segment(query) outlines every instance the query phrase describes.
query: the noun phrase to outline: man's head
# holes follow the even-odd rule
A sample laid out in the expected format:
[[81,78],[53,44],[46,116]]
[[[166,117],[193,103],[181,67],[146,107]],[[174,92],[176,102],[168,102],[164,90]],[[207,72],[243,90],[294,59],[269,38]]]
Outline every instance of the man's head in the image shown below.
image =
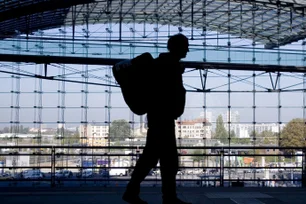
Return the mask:
[[189,52],[189,46],[188,39],[185,35],[181,34],[177,34],[172,36],[171,36],[168,41],[167,46],[168,49],[170,53],[171,53],[178,57],[179,59],[187,57],[186,56],[187,52]]

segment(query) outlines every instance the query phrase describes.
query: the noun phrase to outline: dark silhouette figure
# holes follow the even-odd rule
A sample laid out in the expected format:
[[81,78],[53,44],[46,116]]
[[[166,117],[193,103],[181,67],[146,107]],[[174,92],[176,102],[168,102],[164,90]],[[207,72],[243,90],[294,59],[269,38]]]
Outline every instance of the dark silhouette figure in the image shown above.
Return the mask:
[[162,182],[162,186],[163,204],[189,204],[177,198],[176,189],[176,176],[178,169],[178,157],[175,133],[175,120],[183,114],[185,105],[185,99],[186,91],[183,85],[182,76],[184,69],[179,62],[181,58],[185,58],[188,51],[188,38],[181,34],[177,34],[169,38],[167,45],[169,52],[160,54],[159,57],[154,60],[152,72],[149,75],[150,88],[149,93],[149,103],[147,115],[148,129],[146,144],[142,154],[137,162],[130,181],[122,198],[127,202],[133,204],[147,204],[147,202],[142,200],[139,196],[140,190],[140,185],[152,168],[156,167],[159,160],[160,166]]

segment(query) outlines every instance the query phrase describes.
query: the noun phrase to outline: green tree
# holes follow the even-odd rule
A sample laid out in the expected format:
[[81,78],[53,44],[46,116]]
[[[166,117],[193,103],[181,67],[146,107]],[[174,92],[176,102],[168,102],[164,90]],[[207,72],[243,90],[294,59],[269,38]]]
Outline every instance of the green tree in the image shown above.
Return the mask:
[[[199,161],[203,160],[203,156],[198,156],[194,155],[196,156],[192,156],[192,160],[196,162],[201,162]],[[202,151],[203,150],[198,149],[194,151],[193,154],[203,154]]]
[[68,144],[79,144],[80,142],[80,136],[78,131],[77,131],[73,134],[69,134],[65,136],[66,142]]
[[239,143],[242,144],[250,144],[251,143],[251,139],[249,138],[241,138],[240,140],[239,138]]
[[111,124],[110,129],[110,137],[111,141],[117,141],[124,140],[124,139],[129,137],[131,132],[131,129],[129,124],[126,120],[122,119],[118,120],[114,120]]
[[[282,139],[280,142],[280,146],[283,147],[304,147],[305,145],[305,139],[304,139],[306,131],[306,127],[303,119],[299,118],[297,118],[292,120],[286,125],[281,133],[281,137]],[[287,153],[293,153],[293,151],[287,151]]]
[[239,142],[239,137],[238,139],[234,130],[231,130],[230,132],[231,144],[238,144]]
[[251,131],[249,135],[250,135],[251,138],[256,138],[256,140],[259,135],[260,134],[256,131],[254,130],[252,131]]
[[233,138],[236,137],[236,134],[234,130],[232,130],[231,129],[230,134],[231,139],[233,136]]
[[275,144],[276,137],[275,133],[274,133],[271,131],[264,131],[262,132],[261,132],[259,136],[261,140],[261,143],[266,144]]
[[248,143],[253,145],[256,144],[254,145],[259,144],[261,143],[261,138],[260,140],[259,133],[257,131],[253,130],[249,133],[250,136],[249,140],[250,138],[250,143]]
[[[254,156],[254,162],[261,162],[262,156]],[[256,149],[255,152],[255,154],[264,154],[265,153],[264,150],[258,149]]]
[[220,142],[224,144],[228,143],[228,134],[224,126],[223,120],[221,115],[219,115],[216,122],[216,131],[215,138],[220,140]]

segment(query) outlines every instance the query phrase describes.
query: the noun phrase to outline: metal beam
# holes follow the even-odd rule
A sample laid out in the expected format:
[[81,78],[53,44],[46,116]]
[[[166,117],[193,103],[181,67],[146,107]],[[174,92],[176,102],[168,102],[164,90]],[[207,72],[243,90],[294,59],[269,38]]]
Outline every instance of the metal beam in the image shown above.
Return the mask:
[[[105,65],[111,66],[121,61],[127,59],[109,58],[102,58],[80,57],[54,56],[23,55],[6,54],[0,54],[0,61],[5,62],[22,62],[26,63],[47,64],[55,63],[60,64],[75,64],[98,65]],[[306,66],[275,65],[255,64],[230,63],[212,62],[203,62],[181,61],[182,65],[187,68],[202,69],[202,70],[209,69],[231,70],[250,71],[255,71],[278,72],[287,72],[306,73]]]

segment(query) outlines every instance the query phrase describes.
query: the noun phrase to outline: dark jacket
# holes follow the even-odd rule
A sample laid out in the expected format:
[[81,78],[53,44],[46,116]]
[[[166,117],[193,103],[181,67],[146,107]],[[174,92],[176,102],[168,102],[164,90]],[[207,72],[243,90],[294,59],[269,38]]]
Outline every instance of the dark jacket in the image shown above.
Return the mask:
[[186,91],[183,85],[182,76],[184,69],[181,65],[179,61],[174,58],[170,53],[161,53],[154,61],[152,72],[149,77],[150,83],[150,98],[149,102],[148,115],[154,115],[162,120],[163,118],[172,119],[176,119],[183,114],[185,105]]

